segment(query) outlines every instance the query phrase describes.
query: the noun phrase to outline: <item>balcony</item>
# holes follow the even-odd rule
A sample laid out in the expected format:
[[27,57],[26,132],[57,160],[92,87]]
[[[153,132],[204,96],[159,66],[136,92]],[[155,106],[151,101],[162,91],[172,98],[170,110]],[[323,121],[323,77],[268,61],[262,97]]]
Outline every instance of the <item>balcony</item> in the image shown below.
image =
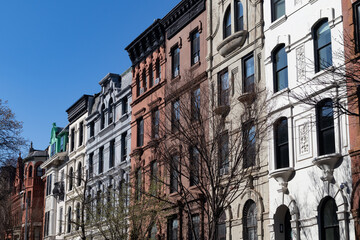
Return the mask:
[[333,182],[334,179],[333,174],[334,169],[338,167],[341,164],[342,160],[342,155],[338,153],[331,153],[333,154],[328,154],[314,158],[314,160],[312,161],[314,165],[318,166],[323,172],[324,174],[321,178],[322,182],[323,181]]
[[41,168],[44,169],[48,168],[52,166],[58,166],[62,164],[65,161],[67,157],[67,152],[59,152],[49,158],[43,163],[41,164]]
[[288,193],[288,187],[287,189],[288,183],[295,175],[295,171],[294,168],[290,167],[285,167],[287,168],[283,168],[277,169],[269,173],[270,177],[274,178],[279,184],[280,185],[280,189],[278,189],[278,192]]
[[217,50],[221,56],[225,57],[226,56],[235,50],[241,48],[245,42],[246,38],[248,34],[248,31],[244,30],[240,31],[239,31],[233,34],[222,41],[217,48]]

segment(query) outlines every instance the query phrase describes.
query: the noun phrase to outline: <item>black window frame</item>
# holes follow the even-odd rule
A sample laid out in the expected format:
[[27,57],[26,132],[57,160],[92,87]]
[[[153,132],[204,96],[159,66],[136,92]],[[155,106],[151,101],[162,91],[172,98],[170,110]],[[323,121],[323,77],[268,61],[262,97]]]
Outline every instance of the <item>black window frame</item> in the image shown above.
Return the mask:
[[227,131],[219,135],[218,144],[219,171],[220,176],[225,175],[223,174],[228,174],[229,168],[229,160],[230,155],[229,146],[229,135]]
[[[255,91],[255,59],[253,54],[251,53],[243,58],[242,62],[243,72],[243,93],[250,93]],[[249,70],[247,67],[247,62],[251,60],[252,58],[252,63],[253,73],[247,77]]]
[[[334,229],[335,238],[333,239],[340,239],[340,231],[339,220],[337,215],[338,207],[337,207],[335,199],[329,196],[323,198],[320,203],[318,209],[318,213],[319,239],[322,240],[326,240],[326,233],[325,233],[327,229]],[[326,216],[324,213],[328,203],[330,203],[334,205],[329,207],[333,207],[332,211],[333,217],[333,219],[329,218],[329,216]],[[331,226],[325,226],[325,222],[332,220],[336,223]]]
[[[358,13],[360,13],[360,3],[359,1],[355,1],[357,2],[353,3],[353,17],[354,33],[355,51],[355,53],[359,53],[360,51],[360,17]],[[356,10],[359,9],[358,11]]]
[[152,138],[155,139],[159,138],[159,132],[160,116],[160,112],[158,107],[155,107],[152,111],[152,117],[151,115],[152,123]]
[[200,62],[200,33],[198,29],[196,29],[190,34],[191,44],[191,66],[192,66],[197,63]]
[[179,157],[178,155],[174,155],[173,157],[172,155],[172,160],[170,164],[170,184],[169,182],[170,188],[170,193],[174,193],[178,191],[179,185]]
[[124,97],[123,97],[121,101],[122,103],[122,115],[127,114],[128,112],[128,97],[126,96]]
[[[191,219],[189,219],[188,228],[188,239],[191,240],[198,240],[200,239],[201,229],[201,219],[200,214],[196,213],[198,214],[193,214],[191,215]],[[194,231],[196,235],[195,237],[194,235]]]
[[172,132],[177,132],[179,130],[180,124],[180,119],[181,115],[180,110],[180,101],[181,100],[177,99],[173,101],[171,105],[171,128]]
[[[230,104],[230,90],[229,73],[227,68],[225,69],[224,69],[218,73],[218,105],[221,106],[229,106]],[[226,75],[227,76],[226,80],[227,89],[224,89],[223,86],[223,79],[222,77]]]
[[109,168],[111,168],[115,166],[115,139],[114,139],[110,141],[109,148]]
[[244,30],[244,11],[243,6],[240,0],[237,0],[235,4],[235,32],[241,31]]
[[137,122],[137,147],[142,147],[144,144],[144,120],[141,116],[136,122]]
[[[167,240],[178,240],[179,238],[180,221],[177,217],[176,215],[168,219],[167,226]],[[174,227],[176,224],[176,228]]]
[[172,60],[171,64],[171,68],[172,78],[175,78],[179,76],[180,74],[180,48],[178,44],[177,44],[171,48],[171,60]]
[[113,100],[114,99],[110,98],[108,106],[108,124],[114,123],[113,122],[114,115],[113,112],[114,112],[113,109]]
[[72,128],[71,131],[71,152],[74,151],[75,147],[75,128]]
[[[289,143],[289,142],[288,119],[286,117],[282,117],[278,119],[274,125],[274,133],[275,153],[275,161],[276,165],[275,168],[278,169],[285,168],[290,166]],[[283,142],[279,142],[281,136],[278,135],[282,133],[281,131],[285,131],[286,129],[286,139],[284,138],[285,136],[283,136],[284,140]],[[283,155],[279,153],[283,151],[288,153],[283,156],[287,155],[286,156],[286,158],[282,159]],[[284,127],[281,130],[280,127]],[[284,126],[281,125],[284,124]]]
[[[274,48],[274,49],[272,53],[273,71],[274,87],[274,92],[277,92],[287,88],[288,86],[288,67],[287,54],[285,50],[285,44],[281,44]],[[280,80],[278,73],[282,72],[285,71],[286,71],[286,87],[281,87],[279,82]],[[282,66],[280,69],[279,67],[277,59],[279,59],[281,56],[281,51],[284,51],[286,60],[286,66]]]
[[90,129],[90,137],[94,137],[95,131],[95,125],[94,121],[91,121],[89,125]]
[[[248,168],[256,165],[256,155],[257,151],[256,150],[256,127],[254,121],[249,121],[245,123],[244,123],[242,127],[243,147],[243,168]],[[251,130],[254,129],[254,131]]]
[[[243,226],[243,239],[246,240],[257,240],[257,208],[256,203],[252,200],[250,199],[245,203],[243,211],[243,220],[242,218]],[[249,230],[253,230],[255,233],[254,238],[251,239],[249,235]],[[249,214],[251,210],[254,210],[255,215],[249,215]],[[249,223],[252,223],[252,221],[254,225],[250,225],[249,227]]]
[[[232,31],[231,27],[232,29],[231,16],[231,10],[230,5],[226,10],[224,15],[223,24],[223,39],[225,39],[230,36],[231,36],[232,32]],[[229,22],[229,26],[228,24]]]
[[[334,115],[333,103],[332,99],[328,98],[319,102],[316,106],[316,114],[318,142],[318,146],[319,156],[325,155],[328,154],[335,153],[336,149],[335,142],[335,136]],[[324,117],[321,117],[322,114],[321,114],[324,109],[324,108],[331,109],[331,116],[326,116],[331,119],[326,120]],[[325,121],[330,121],[327,125]],[[331,147],[331,149],[326,149],[324,148],[328,148]],[[326,106],[326,105],[330,105],[331,106]],[[330,136],[329,134],[330,131]]]
[[103,146],[99,148],[98,157],[98,174],[99,174],[103,173],[104,169],[104,148]]
[[82,163],[80,162],[78,163],[77,172],[77,186],[80,186],[81,185],[82,177]]
[[121,161],[125,161],[127,156],[127,132],[125,132],[121,134]]
[[68,178],[69,182],[68,180],[69,184],[68,191],[72,191],[73,190],[73,186],[74,174],[73,167],[70,167],[69,172]]
[[199,86],[195,88],[194,88],[191,93],[191,118],[193,121],[200,120],[201,101],[201,93],[200,86]]
[[102,104],[101,111],[100,124],[100,128],[101,130],[104,129],[105,125],[105,104]]
[[72,217],[72,210],[70,205],[68,208],[68,212],[67,227],[67,233],[70,233],[71,232],[71,228],[72,224],[71,225]]
[[80,122],[79,127],[79,142],[78,146],[82,146],[83,145],[84,135],[84,123],[82,122]]
[[94,153],[92,152],[93,153],[89,153],[88,159],[89,163],[89,176],[90,178],[93,174],[93,170],[94,170],[93,166],[94,162],[93,161]]
[[[314,45],[314,51],[315,69],[315,73],[316,73],[325,69],[331,66],[332,66],[333,62],[332,61],[332,48],[331,33],[331,29],[329,25],[328,20],[327,18],[324,18],[315,25],[312,30],[312,33]],[[327,24],[329,29],[330,35],[330,41],[322,46],[319,47],[317,32],[324,24]],[[330,47],[331,57],[331,58],[329,62],[325,62],[326,64],[326,66],[322,66],[322,62],[321,61],[319,52],[322,50],[328,48],[326,47]]]
[[[272,22],[276,21],[276,20],[281,18],[282,16],[286,15],[286,3],[285,5],[286,1],[284,0],[271,0],[271,16]],[[284,14],[280,16],[276,16],[276,12],[275,14],[276,9],[275,5],[280,3],[283,2],[284,2]]]

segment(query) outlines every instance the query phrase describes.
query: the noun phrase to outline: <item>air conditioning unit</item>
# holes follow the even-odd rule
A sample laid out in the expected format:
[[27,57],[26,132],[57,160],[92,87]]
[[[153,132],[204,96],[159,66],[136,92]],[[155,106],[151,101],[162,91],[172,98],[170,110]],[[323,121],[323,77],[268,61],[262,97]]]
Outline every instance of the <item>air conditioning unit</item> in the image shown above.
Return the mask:
[[160,81],[160,79],[158,78],[155,79],[155,84],[158,84]]

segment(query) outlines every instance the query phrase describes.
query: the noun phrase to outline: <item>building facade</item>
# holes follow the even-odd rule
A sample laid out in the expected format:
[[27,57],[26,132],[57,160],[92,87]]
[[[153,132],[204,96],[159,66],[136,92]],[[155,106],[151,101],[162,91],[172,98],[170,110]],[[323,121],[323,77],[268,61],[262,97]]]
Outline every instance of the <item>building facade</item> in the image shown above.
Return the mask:
[[[101,87],[101,92],[95,95],[86,118],[86,129],[87,135],[86,140],[86,154],[85,169],[87,178],[86,191],[87,196],[93,201],[93,206],[99,206],[92,210],[87,219],[96,219],[96,214],[100,215],[101,211],[100,206],[103,206],[100,201],[105,201],[105,204],[112,199],[102,197],[114,190],[123,188],[124,182],[129,182],[130,162],[129,156],[131,135],[130,126],[131,116],[132,112],[130,106],[132,100],[131,95],[131,87],[132,73],[130,68],[121,75],[110,73],[103,78],[99,83]],[[88,234],[97,239],[103,239],[104,237],[100,235],[100,231],[105,232],[109,222],[104,221],[105,226],[96,224],[88,230]],[[118,214],[114,210],[114,215]]]
[[50,145],[48,148],[48,157],[45,162],[40,167],[45,170],[44,178],[46,185],[44,192],[44,199],[45,203],[44,207],[43,226],[43,239],[64,239],[64,218],[65,200],[66,194],[65,190],[67,182],[66,179],[66,164],[68,160],[68,127],[63,128],[57,127],[55,123],[53,123],[50,136]]
[[44,173],[43,169],[39,166],[47,159],[47,151],[37,150],[33,149],[32,142],[28,154],[23,160],[20,156],[18,159],[15,179],[13,191],[11,199],[11,217],[13,221],[9,239],[21,239],[38,240],[43,239],[42,228],[43,230],[44,188],[45,184],[42,178]]
[[[264,21],[263,14],[265,1],[235,0],[218,1],[208,0],[207,27],[208,31],[207,38],[208,44],[207,69],[209,80],[210,96],[214,96],[209,111],[214,112],[213,119],[222,119],[224,140],[220,142],[219,151],[228,153],[220,156],[226,159],[230,159],[230,163],[225,166],[225,177],[235,171],[239,186],[233,194],[231,202],[224,211],[219,226],[223,229],[219,232],[221,239],[269,239],[268,231],[269,215],[268,160],[266,150],[266,141],[265,136],[267,129],[263,119],[266,117],[267,105],[265,101],[266,93],[264,70],[264,34],[263,29]],[[216,138],[219,134],[210,128],[210,137]]]
[[353,218],[350,212],[351,175],[350,171],[348,117],[339,113],[335,103],[347,99],[339,99],[338,94],[345,87],[330,81],[335,79],[332,69],[344,64],[343,58],[336,53],[343,52],[342,34],[343,30],[341,1],[334,0],[326,1],[317,1],[264,1],[265,51],[264,55],[266,84],[269,92],[269,104],[272,108],[267,119],[272,126],[269,132],[269,145],[268,149],[270,177],[269,184],[269,216],[270,220],[269,229],[271,239],[355,239],[353,227]]
[[342,4],[344,31],[344,57],[345,55],[346,68],[344,76],[348,78],[346,82],[348,86],[348,92],[349,124],[349,130],[350,144],[349,153],[351,158],[352,180],[352,185],[353,189],[350,201],[351,210],[354,220],[356,234],[356,238],[360,239],[360,136],[359,107],[360,91],[358,77],[357,77],[360,65],[359,59],[360,41],[360,1],[349,1],[343,0]]

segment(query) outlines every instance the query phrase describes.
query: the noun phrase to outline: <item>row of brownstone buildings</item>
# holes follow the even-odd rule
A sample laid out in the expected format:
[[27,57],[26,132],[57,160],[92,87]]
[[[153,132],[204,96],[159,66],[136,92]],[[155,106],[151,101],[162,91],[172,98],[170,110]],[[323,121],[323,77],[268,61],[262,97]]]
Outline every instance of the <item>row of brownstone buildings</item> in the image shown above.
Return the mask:
[[[101,200],[102,195],[127,187],[126,205],[129,209],[125,236],[137,239],[360,239],[360,158],[360,135],[358,59],[360,50],[360,1],[339,0],[220,0],[183,0],[164,17],[155,21],[126,47],[132,64],[131,69],[122,74],[109,74],[100,81],[101,91],[93,95],[84,95],[67,110],[69,123],[65,128],[52,127],[50,146],[46,151],[37,151],[31,148],[28,157],[19,160],[14,188],[12,214],[16,227],[7,233],[9,239],[23,239],[26,231],[31,239],[78,239],[85,234],[90,239],[104,239],[112,228],[98,228],[96,223],[81,225],[94,212],[99,215],[101,206],[111,205],[110,197]],[[89,201],[80,201],[82,192]],[[98,222],[106,223],[105,215]]]

